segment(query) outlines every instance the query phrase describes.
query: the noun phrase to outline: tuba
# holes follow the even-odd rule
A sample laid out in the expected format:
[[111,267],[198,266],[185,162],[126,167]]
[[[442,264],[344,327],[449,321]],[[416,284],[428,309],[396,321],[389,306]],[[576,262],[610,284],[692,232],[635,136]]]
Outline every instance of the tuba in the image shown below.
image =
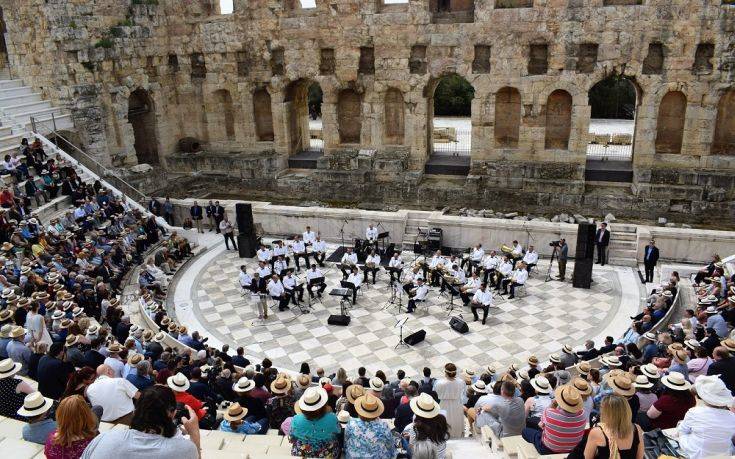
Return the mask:
[[504,254],[510,254],[513,252],[513,248],[503,244],[500,249]]

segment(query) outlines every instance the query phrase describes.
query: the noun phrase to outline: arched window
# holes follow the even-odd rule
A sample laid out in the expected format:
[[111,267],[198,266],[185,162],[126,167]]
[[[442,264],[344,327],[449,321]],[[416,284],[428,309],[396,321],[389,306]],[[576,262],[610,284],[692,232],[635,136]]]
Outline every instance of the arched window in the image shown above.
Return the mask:
[[546,107],[545,136],[545,149],[558,149],[567,150],[569,145],[569,140],[571,131],[572,97],[569,93],[563,90],[554,90],[548,97]]
[[340,143],[360,143],[361,125],[361,96],[351,89],[344,89],[339,94],[337,107],[338,127]]
[[274,135],[271,102],[271,97],[267,90],[262,88],[255,91],[253,95],[253,115],[255,124],[256,136],[258,141],[274,141]]
[[681,153],[683,134],[685,122],[687,100],[685,95],[679,91],[669,91],[663,98],[659,106],[657,121],[657,128],[655,144],[655,152],[661,154],[677,154]]
[[518,146],[519,134],[519,129],[521,118],[521,99],[519,91],[515,88],[507,87],[503,87],[496,93],[495,102],[495,122],[494,135],[496,148],[515,148]]
[[721,96],[718,106],[713,143],[711,149],[711,154],[726,155],[735,155],[735,89],[730,89]]
[[405,127],[404,118],[405,114],[404,99],[401,91],[395,88],[389,88],[385,95],[384,107],[385,113],[384,119],[385,127],[385,143],[392,145],[399,145],[403,144]]

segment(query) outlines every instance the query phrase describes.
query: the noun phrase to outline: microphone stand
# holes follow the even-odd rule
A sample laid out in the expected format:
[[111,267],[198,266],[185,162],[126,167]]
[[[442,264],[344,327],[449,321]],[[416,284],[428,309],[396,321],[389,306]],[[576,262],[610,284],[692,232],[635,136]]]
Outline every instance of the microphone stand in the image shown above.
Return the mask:
[[344,227],[348,222],[347,220],[343,220],[341,227],[339,231],[339,232],[341,236],[341,246],[344,250],[345,249],[344,234]]

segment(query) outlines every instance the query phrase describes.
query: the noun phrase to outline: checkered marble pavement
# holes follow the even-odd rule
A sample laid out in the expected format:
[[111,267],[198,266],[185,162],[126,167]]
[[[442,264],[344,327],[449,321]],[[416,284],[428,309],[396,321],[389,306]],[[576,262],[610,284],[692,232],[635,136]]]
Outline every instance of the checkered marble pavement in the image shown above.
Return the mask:
[[[506,365],[514,361],[523,361],[533,353],[543,360],[567,343],[576,347],[602,331],[619,309],[621,285],[618,273],[628,268],[595,268],[591,290],[573,289],[570,282],[544,281],[549,262],[543,259],[526,284],[526,293],[513,301],[494,296],[496,308],[491,309],[486,326],[474,321],[471,311],[463,306],[459,297],[455,298],[454,315],[461,313],[470,327],[469,334],[460,334],[449,327],[446,307],[448,299],[439,295],[438,289],[432,288],[428,298],[428,312],[422,307],[412,314],[405,314],[405,303],[400,315],[394,306],[386,307],[391,295],[386,271],[381,270],[376,285],[363,286],[355,307],[349,311],[353,321],[346,327],[327,325],[328,315],[339,313],[339,298],[326,295],[332,288],[338,286],[341,274],[337,267],[325,268],[328,287],[322,300],[314,304],[311,313],[297,316],[291,311],[277,312],[277,304],[269,299],[270,315],[265,324],[258,324],[254,300],[248,295],[243,296],[237,283],[238,267],[245,262],[251,272],[255,264],[252,260],[241,260],[234,251],[224,251],[224,244],[211,249],[215,253],[207,264],[192,276],[175,280],[174,290],[189,289],[190,304],[186,305],[205,329],[200,331],[222,343],[244,347],[247,354],[258,358],[269,357],[277,367],[296,370],[303,361],[332,370],[341,366],[351,373],[363,365],[371,371],[404,369],[410,374],[417,374],[425,366],[438,369],[450,360],[460,367],[476,367],[494,362]],[[399,330],[394,327],[397,320],[409,316],[404,335],[420,329],[427,330],[426,340],[412,347],[395,347],[399,340]],[[408,262],[414,259],[411,253],[404,251],[404,259]],[[170,297],[169,311],[179,308]]]

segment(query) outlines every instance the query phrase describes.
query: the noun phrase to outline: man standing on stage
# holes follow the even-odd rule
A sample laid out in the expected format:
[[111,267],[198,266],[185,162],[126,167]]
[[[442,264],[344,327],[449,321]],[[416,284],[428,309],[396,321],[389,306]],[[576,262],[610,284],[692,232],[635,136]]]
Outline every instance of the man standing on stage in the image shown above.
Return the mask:
[[654,270],[656,265],[659,258],[659,249],[655,245],[655,241],[651,240],[644,250],[645,283],[649,283],[653,282],[654,278]]
[[228,243],[229,239],[232,243],[234,250],[238,250],[238,248],[234,238],[234,227],[228,219],[226,214],[224,214],[222,219],[219,224],[219,232],[223,234],[227,250],[230,250]]
[[607,249],[609,244],[610,236],[610,232],[607,228],[607,222],[602,222],[600,227],[597,231],[595,238],[595,243],[597,250],[597,261],[596,263],[604,266],[607,261]]
[[197,201],[194,201],[193,206],[190,207],[190,215],[193,221],[198,233],[204,233],[202,226],[203,214],[203,208],[199,205]]
[[220,224],[225,216],[225,211],[224,207],[220,205],[219,201],[215,201],[213,211],[213,216],[215,223],[216,232],[219,233],[221,232]]
[[557,277],[561,281],[565,280],[566,267],[568,258],[568,250],[569,248],[564,238],[561,238],[558,250],[558,263],[559,273]]

